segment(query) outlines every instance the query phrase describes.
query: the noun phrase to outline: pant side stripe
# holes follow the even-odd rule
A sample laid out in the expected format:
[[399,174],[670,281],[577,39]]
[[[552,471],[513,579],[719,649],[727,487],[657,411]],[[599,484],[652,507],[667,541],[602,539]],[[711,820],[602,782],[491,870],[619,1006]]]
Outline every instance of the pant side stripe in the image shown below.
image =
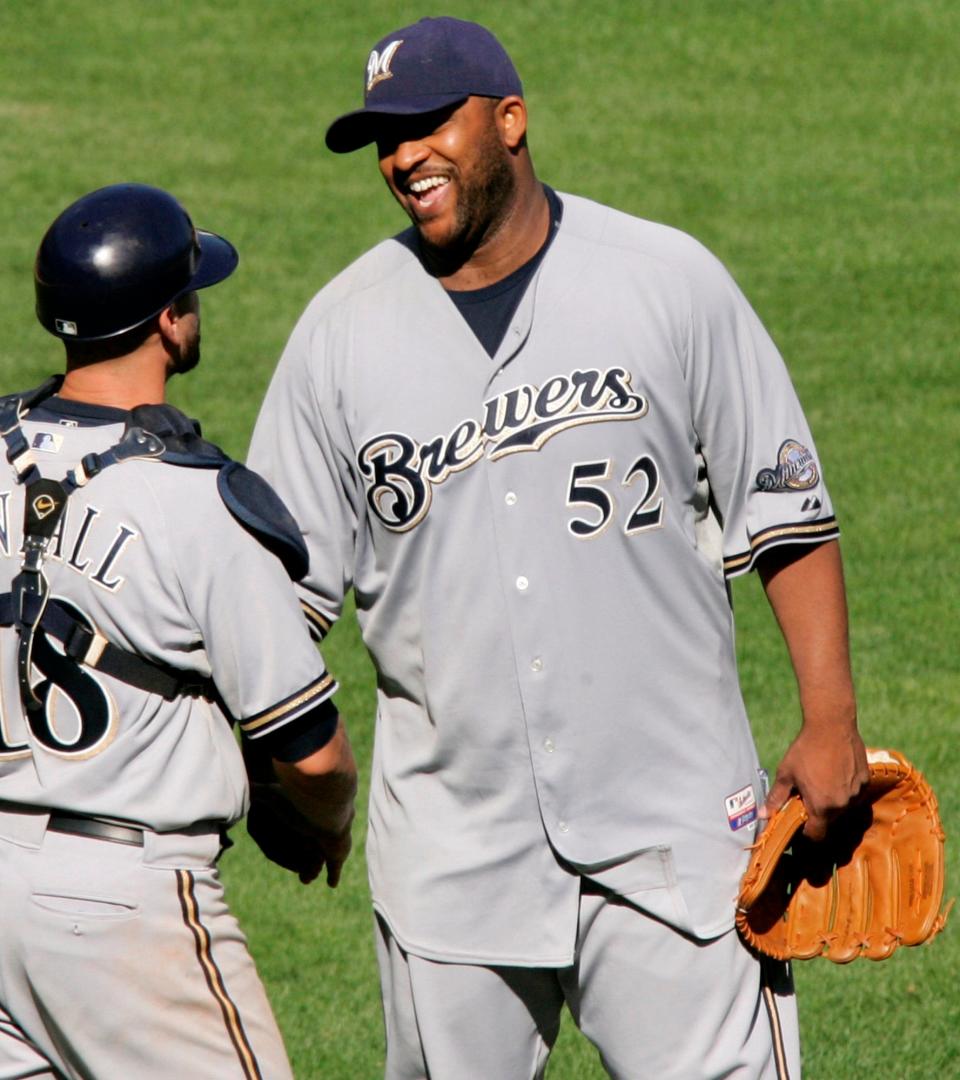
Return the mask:
[[762,992],[770,1023],[772,1043],[777,1075],[777,1080],[789,1080],[789,1071],[781,1024],[776,1002],[776,996],[764,977],[763,981]]
[[211,951],[209,933],[200,921],[199,912],[194,891],[194,880],[191,871],[177,869],[178,893],[184,921],[193,935],[196,946],[197,957],[209,989],[219,1004],[229,1036],[235,1048],[242,1067],[245,1080],[262,1080],[262,1075],[235,1005],[228,993]]

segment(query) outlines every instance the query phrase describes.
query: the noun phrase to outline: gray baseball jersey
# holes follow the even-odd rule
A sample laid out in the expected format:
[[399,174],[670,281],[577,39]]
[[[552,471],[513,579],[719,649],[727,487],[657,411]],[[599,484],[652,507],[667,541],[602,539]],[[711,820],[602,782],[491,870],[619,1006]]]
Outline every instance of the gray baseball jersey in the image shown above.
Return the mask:
[[[12,624],[22,552],[25,489],[8,463],[0,489],[0,605],[8,617],[0,630],[0,883],[0,1072],[4,1075],[125,1076],[159,1080],[172,1075],[258,1078],[291,1076],[281,1039],[242,934],[226,906],[215,864],[224,828],[246,812],[248,787],[244,764],[227,712],[236,718],[244,736],[278,746],[317,722],[310,712],[336,690],[311,638],[284,566],[232,517],[217,489],[217,469],[179,467],[153,459],[115,462],[71,494],[49,545],[43,569],[50,588],[44,619],[54,608],[93,639],[84,664],[66,659],[67,639],[42,620],[33,642],[29,681],[40,708],[24,708],[18,666],[20,636]],[[126,412],[51,398],[30,412],[20,427],[42,476],[57,480],[115,445],[125,429]],[[109,674],[99,662],[109,649],[214,683],[217,691],[166,697]],[[89,1017],[90,1002],[105,1006],[94,1022]]]
[[[335,686],[309,636],[299,604],[281,563],[236,522],[218,494],[215,469],[181,468],[155,461],[133,460],[114,465],[71,496],[44,563],[51,594],[112,643],[157,663],[213,679],[223,703],[248,737],[266,737],[332,695]],[[87,668],[60,674],[44,668],[44,656],[57,647],[47,642],[34,657],[36,681],[49,682],[43,719],[30,724],[19,706],[14,630],[3,627],[0,780],[5,801],[127,819],[164,832],[208,820],[228,825],[244,815],[247,805],[247,777],[232,727],[217,701],[196,694],[169,701]],[[107,450],[122,435],[125,412],[60,401],[30,412],[23,426],[42,474],[59,480],[88,453]],[[19,569],[24,492],[8,466],[7,482],[0,486],[0,590],[6,592]]]
[[573,961],[580,875],[588,875],[678,928],[706,938],[731,928],[738,882],[762,797],[759,765],[738,685],[727,578],[750,570],[758,554],[773,544],[820,542],[838,533],[811,435],[779,353],[727,271],[690,236],[564,194],[562,222],[492,362],[439,284],[423,270],[410,232],[378,245],[321,290],[291,335],[268,394],[252,442],[251,464],[272,481],[304,529],[312,563],[303,594],[321,628],[339,617],[344,593],[353,584],[362,633],[378,672],[379,698],[368,851],[373,901],[404,950],[427,958],[489,964],[564,965]]

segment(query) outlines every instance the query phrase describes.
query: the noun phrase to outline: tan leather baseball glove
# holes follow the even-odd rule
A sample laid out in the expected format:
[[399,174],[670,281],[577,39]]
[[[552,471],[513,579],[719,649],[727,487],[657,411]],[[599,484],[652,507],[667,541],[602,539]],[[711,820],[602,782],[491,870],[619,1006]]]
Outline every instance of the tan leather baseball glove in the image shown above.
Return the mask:
[[945,867],[943,830],[934,793],[920,772],[895,750],[869,750],[868,759],[870,779],[860,801],[832,822],[823,842],[811,842],[798,833],[808,816],[800,798],[794,795],[770,820],[755,845],[739,893],[736,922],[743,939],[757,951],[779,959],[825,957],[842,964],[863,956],[876,960],[888,958],[899,945],[914,946],[929,940],[944,927],[952,902],[941,912]]

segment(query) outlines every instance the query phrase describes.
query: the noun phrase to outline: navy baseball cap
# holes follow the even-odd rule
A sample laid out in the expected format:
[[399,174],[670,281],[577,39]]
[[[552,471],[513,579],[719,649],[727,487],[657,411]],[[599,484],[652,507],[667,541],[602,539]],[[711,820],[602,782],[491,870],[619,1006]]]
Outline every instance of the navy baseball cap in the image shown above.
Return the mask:
[[424,19],[386,35],[374,46],[367,61],[365,77],[364,108],[342,115],[329,126],[325,140],[329,149],[338,153],[348,153],[375,141],[378,117],[414,115],[431,112],[462,101],[472,95],[500,98],[512,95],[522,95],[522,85],[511,59],[492,33],[478,24],[445,16]]

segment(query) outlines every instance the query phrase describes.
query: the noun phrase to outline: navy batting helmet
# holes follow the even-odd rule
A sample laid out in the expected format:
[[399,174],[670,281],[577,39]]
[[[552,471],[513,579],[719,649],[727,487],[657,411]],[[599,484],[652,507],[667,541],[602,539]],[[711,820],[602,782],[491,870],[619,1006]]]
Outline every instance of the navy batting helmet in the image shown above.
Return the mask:
[[39,247],[35,265],[36,310],[39,321],[51,333],[64,339],[87,341],[112,338],[143,325],[184,293],[215,284],[233,272],[239,260],[235,248],[220,235],[195,229],[189,216],[174,197],[158,188],[140,184],[126,183],[107,186],[84,196],[63,211],[50,226]]

